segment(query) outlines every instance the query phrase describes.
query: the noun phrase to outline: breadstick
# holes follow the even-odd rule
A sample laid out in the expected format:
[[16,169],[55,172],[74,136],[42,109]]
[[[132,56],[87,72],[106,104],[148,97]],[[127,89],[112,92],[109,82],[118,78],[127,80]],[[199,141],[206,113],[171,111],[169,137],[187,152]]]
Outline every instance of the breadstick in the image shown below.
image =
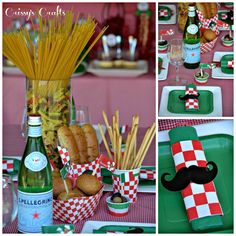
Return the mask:
[[105,137],[101,126],[102,125],[98,124],[98,127],[103,140],[105,147],[109,157],[112,159],[113,159],[111,154],[110,149],[108,145]]

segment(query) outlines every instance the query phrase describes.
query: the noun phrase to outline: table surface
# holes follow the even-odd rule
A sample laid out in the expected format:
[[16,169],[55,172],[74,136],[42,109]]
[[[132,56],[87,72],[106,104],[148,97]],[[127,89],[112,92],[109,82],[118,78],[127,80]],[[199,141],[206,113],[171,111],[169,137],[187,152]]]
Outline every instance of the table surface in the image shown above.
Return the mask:
[[[223,116],[232,117],[233,115],[233,79],[213,79],[211,75],[211,70],[205,70],[210,74],[208,82],[205,86],[217,86],[221,87],[222,91],[223,107]],[[212,62],[214,53],[217,52],[233,52],[233,46],[229,47],[225,47],[221,44],[221,40],[222,36],[228,34],[228,31],[221,31],[218,37],[217,43],[212,51],[201,55],[201,63],[208,63]],[[158,81],[158,92],[159,106],[160,108],[160,103],[163,86],[168,86],[169,82],[174,79],[176,74],[174,65],[169,64],[169,68],[168,73],[167,80],[162,81]],[[180,66],[180,78],[189,82],[187,83],[194,83],[194,79],[193,75],[200,69],[193,69],[195,70],[187,69],[184,66]],[[178,30],[178,24],[172,25],[159,24],[159,30],[166,29],[173,29],[175,33],[174,36],[164,36],[164,39],[168,41],[172,38],[182,38],[184,34]]]
[[[129,222],[152,223],[156,223],[156,217],[155,219],[156,212],[155,202],[156,196],[154,193],[138,193],[138,199],[137,203],[132,204],[128,215],[123,217],[117,217],[111,216],[108,212],[106,205],[106,199],[112,192],[105,192],[102,197],[95,213],[91,218],[82,221],[75,224],[76,233],[82,232],[81,231],[85,222],[89,220],[98,221],[110,221]],[[20,126],[18,125],[3,125],[3,156],[21,156],[24,150],[25,144],[25,139],[21,137]],[[143,165],[151,166],[155,165],[156,158],[155,149],[155,141],[153,141],[144,161]],[[13,223],[7,226],[3,229],[3,233],[17,233],[17,219]],[[146,128],[140,128],[138,135],[138,147],[142,139],[146,131]],[[101,152],[105,153],[104,145],[101,145]],[[61,224],[62,222],[58,221],[54,221],[55,224]]]

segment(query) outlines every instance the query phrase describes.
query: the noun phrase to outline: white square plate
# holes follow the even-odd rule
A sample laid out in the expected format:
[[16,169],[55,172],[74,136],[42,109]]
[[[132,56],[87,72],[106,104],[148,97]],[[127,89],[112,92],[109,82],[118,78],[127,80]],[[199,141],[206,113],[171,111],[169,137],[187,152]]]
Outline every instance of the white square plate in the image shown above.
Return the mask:
[[176,6],[174,5],[162,4],[157,5],[160,6],[164,6],[169,7],[172,11],[173,14],[172,15],[170,19],[165,21],[159,20],[158,19],[158,24],[176,24],[176,15],[177,17],[176,10]]
[[[227,74],[222,72],[220,67],[219,67],[212,69],[212,78],[217,79],[233,79],[234,75],[232,74]],[[213,58],[213,62],[220,62],[221,59],[224,55],[233,54],[233,52],[215,52]]]
[[158,76],[158,81],[161,81],[166,80],[168,75],[169,61],[167,57],[167,54],[158,54],[158,57],[162,58],[163,60],[162,68],[166,68],[164,69],[162,69],[160,74]]
[[200,117],[204,116],[209,117],[221,117],[223,113],[222,108],[222,95],[221,88],[216,86],[197,86],[198,91],[199,90],[204,90],[209,91],[213,93],[213,109],[212,113],[206,114],[192,114],[194,113],[185,114],[173,113],[168,111],[168,103],[169,93],[174,90],[185,90],[186,86],[164,86],[162,92],[160,106],[159,112],[159,116],[163,116],[167,117],[171,116],[176,117]]

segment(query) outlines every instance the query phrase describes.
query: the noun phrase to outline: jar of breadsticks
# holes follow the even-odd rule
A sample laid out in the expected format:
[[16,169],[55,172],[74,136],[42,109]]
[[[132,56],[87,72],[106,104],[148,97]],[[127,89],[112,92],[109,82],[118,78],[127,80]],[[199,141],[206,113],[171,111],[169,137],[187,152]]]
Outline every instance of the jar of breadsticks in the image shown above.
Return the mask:
[[27,115],[34,113],[40,114],[42,118],[42,133],[44,144],[48,155],[51,159],[58,156],[57,151],[57,131],[61,126],[65,125],[69,125],[70,121],[71,101],[71,92],[70,79],[44,80],[35,80],[27,78],[27,90],[26,95]]

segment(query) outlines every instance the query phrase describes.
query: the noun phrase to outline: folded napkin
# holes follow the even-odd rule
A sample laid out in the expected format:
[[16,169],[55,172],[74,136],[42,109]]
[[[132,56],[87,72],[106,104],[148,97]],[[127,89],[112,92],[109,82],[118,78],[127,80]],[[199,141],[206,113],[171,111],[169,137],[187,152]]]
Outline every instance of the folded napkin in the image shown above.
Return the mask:
[[[204,185],[191,182],[181,193],[183,198],[188,217],[189,220],[194,231],[201,231],[205,230],[218,228],[223,226],[222,219],[223,212],[219,201],[217,195],[213,181]],[[178,127],[171,130],[169,132],[170,141],[171,145],[171,149],[175,165],[177,171],[183,167],[188,167],[194,165],[200,167],[206,167],[207,163],[204,151],[201,143],[194,128],[189,126],[184,127]]]
[[190,85],[186,85],[185,94],[185,96],[183,97],[179,97],[180,99],[185,101],[185,107],[186,111],[195,111],[199,110],[199,104],[198,97],[199,95],[196,86],[193,84],[188,84]]

